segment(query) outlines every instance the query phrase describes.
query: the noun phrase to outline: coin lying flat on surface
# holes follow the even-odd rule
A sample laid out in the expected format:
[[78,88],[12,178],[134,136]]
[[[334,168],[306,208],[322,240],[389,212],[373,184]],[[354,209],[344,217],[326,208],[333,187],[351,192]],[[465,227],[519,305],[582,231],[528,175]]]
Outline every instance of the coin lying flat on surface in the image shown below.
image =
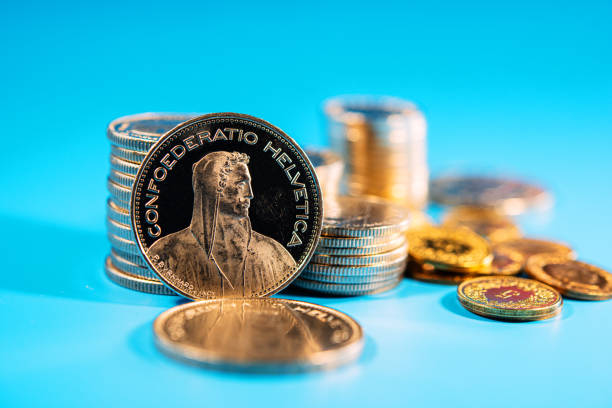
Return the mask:
[[140,167],[132,193],[131,212],[133,229],[140,249],[151,268],[167,285],[181,295],[193,299],[224,297],[258,297],[273,294],[285,287],[301,272],[312,256],[321,231],[322,213],[321,193],[314,169],[308,159],[296,143],[281,130],[258,118],[234,113],[221,113],[201,116],[183,123],[166,133],[152,148]]
[[552,195],[540,187],[522,181],[500,178],[473,176],[446,176],[432,180],[430,187],[430,196],[433,201],[446,205],[461,205],[491,207],[510,215],[519,214],[532,207],[547,208],[552,204]]
[[562,297],[554,288],[534,280],[508,276],[487,276],[470,279],[460,284],[457,289],[458,298],[461,304],[468,310],[476,314],[494,319],[519,321],[540,320],[550,318],[560,313],[562,306]]
[[406,275],[411,278],[426,282],[450,285],[457,285],[466,280],[480,276],[478,275],[462,273],[458,273],[447,271],[441,271],[429,264],[422,264],[412,261],[410,261],[406,270]]
[[359,356],[363,347],[363,333],[358,323],[345,314],[333,309],[301,301],[272,298],[230,299],[226,298],[193,302],[172,308],[161,314],[154,322],[154,333],[158,347],[164,352],[175,358],[217,369],[265,372],[285,372],[332,368],[350,362]]
[[410,256],[419,263],[429,263],[437,268],[468,272],[475,269],[479,269],[490,264],[492,260],[491,250],[486,240],[467,228],[455,228],[430,226],[412,230],[408,234]]
[[451,209],[445,216],[443,222],[443,226],[456,227],[463,226],[472,230],[492,242],[499,242],[522,237],[518,227],[513,223],[511,219],[490,208],[482,207],[459,206]]
[[495,247],[502,249],[508,249],[520,252],[524,257],[526,263],[528,258],[534,255],[541,254],[552,254],[566,257],[566,259],[576,259],[576,253],[571,248],[566,245],[561,243],[537,239],[520,238],[520,239],[511,240],[500,243]]
[[612,274],[600,268],[587,263],[568,259],[562,256],[542,254],[530,257],[525,268],[527,273],[533,278],[543,282],[557,289],[565,296],[577,299],[586,300],[603,300],[612,298]]

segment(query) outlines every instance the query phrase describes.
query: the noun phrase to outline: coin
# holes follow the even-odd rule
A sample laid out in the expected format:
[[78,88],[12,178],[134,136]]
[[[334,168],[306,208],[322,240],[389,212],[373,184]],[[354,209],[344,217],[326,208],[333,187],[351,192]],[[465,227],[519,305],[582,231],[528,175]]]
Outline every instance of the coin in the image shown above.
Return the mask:
[[504,213],[513,215],[519,214],[532,207],[548,208],[552,203],[552,197],[550,193],[538,186],[521,181],[508,179],[476,176],[448,176],[435,179],[430,183],[430,198],[437,203],[448,205],[460,205],[492,207]]
[[415,262],[409,262],[409,267],[405,270],[408,277],[418,280],[432,283],[452,285],[457,285],[466,280],[479,276],[480,275],[473,275],[462,273],[455,273],[447,271],[437,271],[432,265],[424,264],[422,265]]
[[490,265],[479,272],[494,275],[515,275],[521,272],[524,262],[524,257],[520,252],[506,248],[501,248],[493,247],[493,259],[491,265]]
[[322,234],[326,236],[354,237],[375,236],[389,236],[406,231],[409,226],[409,214],[407,210],[398,205],[382,199],[370,196],[339,196],[332,205],[326,205],[326,211],[323,226]]
[[131,225],[131,220],[129,212],[125,210],[116,204],[110,197],[107,201],[107,217],[117,222],[126,225]]
[[110,257],[112,264],[117,268],[124,272],[141,277],[147,278],[161,283],[156,276],[148,267],[144,267],[133,262],[126,258],[122,256],[115,250],[111,250]]
[[129,205],[131,198],[131,190],[128,188],[120,185],[113,181],[109,177],[107,184],[107,188],[110,194],[112,199],[116,202],[120,202],[125,203],[122,205]]
[[454,270],[469,271],[481,268],[490,264],[492,260],[491,250],[486,240],[467,228],[455,228],[430,226],[412,230],[408,233],[409,249],[410,256],[419,263],[429,263],[437,267],[446,268]]
[[193,302],[174,307],[162,313],[155,321],[153,327],[157,346],[164,352],[175,358],[215,369],[261,372],[288,372],[327,369],[351,362],[359,356],[363,348],[363,332],[358,323],[345,314],[333,309],[301,301],[272,298],[230,299],[229,298]]
[[342,266],[319,264],[312,262],[307,265],[304,271],[317,274],[337,275],[346,276],[353,276],[376,275],[388,272],[405,266],[408,258],[404,257],[392,262],[363,266]]
[[312,262],[325,265],[365,266],[393,262],[407,257],[408,246],[406,243],[402,246],[390,251],[376,254],[360,256],[345,256],[327,255],[315,253],[312,258]]
[[506,320],[525,321],[546,319],[561,313],[562,299],[560,294],[553,288],[538,281],[508,276],[486,276],[470,279],[460,284],[457,289],[458,298],[460,302],[467,310],[485,317]]
[[398,235],[398,236],[388,241],[373,245],[358,247],[360,246],[348,247],[327,247],[319,245],[316,250],[316,254],[324,255],[347,256],[362,256],[378,254],[390,251],[398,248],[406,244],[406,239],[404,235]]
[[459,206],[451,209],[444,218],[442,225],[452,227],[457,227],[461,226],[466,227],[493,242],[499,242],[522,237],[519,229],[509,218],[490,208]]
[[386,281],[362,284],[341,284],[320,282],[312,280],[301,278],[294,281],[293,285],[301,288],[333,295],[350,296],[357,296],[370,295],[384,292],[392,289],[398,285],[401,281],[402,276],[397,276],[399,277]]
[[127,149],[115,145],[111,145],[111,154],[116,157],[125,161],[131,162],[133,163],[140,164],[144,159],[146,157],[147,151],[143,151]]
[[135,177],[131,175],[117,171],[118,170],[111,169],[109,176],[109,179],[113,182],[131,190],[135,181]]
[[140,165],[136,163],[129,162],[121,159],[111,154],[110,157],[110,165],[111,169],[118,171],[125,174],[132,175],[134,178],[138,172]]
[[335,274],[320,274],[309,272],[308,270],[304,270],[300,275],[299,279],[305,279],[315,281],[328,283],[349,284],[367,284],[386,281],[395,280],[404,273],[405,267],[402,265],[394,269],[391,269],[382,273],[371,275],[353,275],[347,276]]
[[541,254],[551,254],[563,256],[569,259],[576,259],[576,253],[571,248],[564,244],[545,240],[521,238],[512,240],[497,244],[497,248],[502,249],[508,249],[520,252],[524,258],[524,262],[527,262],[528,258],[534,255]]
[[107,235],[111,246],[123,252],[138,256],[140,255],[140,251],[137,245],[133,240],[122,238],[112,233],[107,231]]
[[528,275],[553,287],[559,291],[565,296],[577,299],[586,300],[603,300],[612,298],[612,274],[596,266],[583,262],[573,260],[569,260],[563,256],[544,254],[530,256],[526,266],[526,271]]
[[178,293],[192,299],[223,297],[258,297],[273,294],[285,287],[301,272],[313,254],[321,231],[322,213],[321,193],[313,167],[298,145],[281,130],[260,119],[230,112],[200,116],[184,123],[165,134],[151,150],[140,168],[132,197],[132,223],[140,249],[148,263],[161,279]]
[[338,195],[339,188],[343,171],[343,163],[339,155],[328,150],[316,150],[308,149],[306,153],[314,167],[321,186],[322,193],[326,203],[335,196]]
[[130,226],[119,223],[110,218],[107,217],[107,232],[123,239],[133,241],[135,238],[132,230]]
[[390,241],[400,238],[403,238],[403,233],[398,233],[398,234],[386,236],[377,236],[355,237],[346,237],[326,236],[322,235],[319,240],[319,246],[330,248],[339,248],[348,249],[366,247],[370,246],[383,245]]
[[110,257],[107,257],[105,264],[105,270],[108,277],[114,282],[127,288],[147,293],[169,295],[176,295],[173,291],[164,286],[159,280],[153,280],[123,272],[112,263]]
[[146,113],[134,115],[125,116],[112,121],[108,126],[107,132],[107,136],[113,145],[129,150],[133,150],[147,152],[160,137],[165,133],[181,123],[194,117],[196,114],[168,113]]

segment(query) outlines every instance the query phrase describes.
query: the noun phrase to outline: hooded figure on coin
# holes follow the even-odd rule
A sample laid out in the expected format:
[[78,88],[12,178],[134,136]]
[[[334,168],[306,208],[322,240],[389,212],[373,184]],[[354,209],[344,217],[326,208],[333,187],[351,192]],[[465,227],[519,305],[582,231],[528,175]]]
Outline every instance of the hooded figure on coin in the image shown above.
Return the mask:
[[221,296],[242,297],[257,296],[278,285],[296,267],[296,262],[288,251],[277,241],[252,230],[248,212],[253,193],[248,165],[249,155],[236,152],[217,151],[209,153],[193,165],[192,183],[194,194],[194,200],[192,220],[187,228],[159,239],[148,249],[148,256],[157,268],[172,271],[172,280],[178,287],[192,285],[202,297]]

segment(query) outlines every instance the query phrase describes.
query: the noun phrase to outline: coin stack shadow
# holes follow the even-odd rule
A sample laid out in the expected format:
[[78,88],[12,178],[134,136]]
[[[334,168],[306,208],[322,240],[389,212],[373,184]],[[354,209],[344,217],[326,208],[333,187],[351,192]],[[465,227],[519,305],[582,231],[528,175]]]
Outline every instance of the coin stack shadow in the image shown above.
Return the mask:
[[[323,232],[312,259],[305,269],[292,284],[297,287],[331,295],[352,296],[372,294],[392,289],[401,281],[406,266],[408,255],[408,246],[406,236],[409,218],[402,208],[386,201],[372,197],[339,197],[327,201],[326,207],[327,215],[323,223]],[[396,217],[393,223],[374,226],[362,222],[367,216],[373,206],[400,210],[406,216],[398,222]],[[355,208],[357,203],[362,206],[363,217],[357,217],[357,222],[351,226],[351,217],[338,217],[339,222],[332,222],[334,212],[341,214],[342,210],[334,211],[334,206]],[[361,227],[355,226],[362,223]]]
[[324,108],[328,120],[330,144],[333,151],[339,154],[345,163],[346,168],[343,181],[342,193],[353,195],[372,195],[381,197],[416,211],[422,211],[427,204],[428,182],[429,175],[426,154],[426,122],[424,116],[412,103],[397,98],[339,97],[326,102]]
[[131,226],[131,191],[140,166],[150,149],[164,133],[194,116],[183,114],[158,114],[148,113],[119,118],[110,123],[107,130],[107,136],[111,143],[110,172],[107,183],[109,194],[107,202],[107,232],[111,247],[110,253],[105,260],[105,270],[108,277],[117,284],[132,289],[149,293],[172,295],[176,294],[162,283],[148,266],[140,251]]

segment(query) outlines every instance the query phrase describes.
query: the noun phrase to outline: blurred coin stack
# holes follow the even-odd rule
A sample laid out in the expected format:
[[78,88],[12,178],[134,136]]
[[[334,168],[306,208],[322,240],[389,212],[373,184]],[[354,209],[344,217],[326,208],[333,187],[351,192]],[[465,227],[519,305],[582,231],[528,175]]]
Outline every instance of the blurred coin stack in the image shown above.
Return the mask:
[[343,172],[344,165],[342,160],[339,155],[329,150],[320,150],[308,149],[306,153],[314,167],[321,189],[324,206],[328,199],[333,200],[339,193],[339,188]]
[[150,149],[164,133],[194,116],[183,114],[160,114],[148,113],[119,118],[110,123],[107,130],[107,136],[111,143],[110,170],[107,184],[109,192],[107,203],[107,232],[111,247],[110,253],[106,259],[105,269],[109,278],[120,285],[144,292],[162,294],[175,294],[171,290],[166,288],[147,265],[141,254],[131,227],[130,203],[132,187],[141,164]]
[[339,154],[346,166],[343,182],[343,192],[352,195],[372,195],[381,197],[404,206],[411,210],[421,210],[426,206],[428,190],[428,170],[426,158],[426,122],[422,113],[412,104],[400,99],[388,98],[348,97],[331,99],[325,105],[324,109],[328,119],[330,143],[332,149]]
[[409,225],[408,211],[403,207],[375,197],[361,197],[340,196],[327,202],[325,209],[322,234],[317,248],[310,263],[294,282],[294,286],[332,295],[356,296],[377,293],[391,289],[399,283],[405,270],[408,254],[408,247],[405,235]]

